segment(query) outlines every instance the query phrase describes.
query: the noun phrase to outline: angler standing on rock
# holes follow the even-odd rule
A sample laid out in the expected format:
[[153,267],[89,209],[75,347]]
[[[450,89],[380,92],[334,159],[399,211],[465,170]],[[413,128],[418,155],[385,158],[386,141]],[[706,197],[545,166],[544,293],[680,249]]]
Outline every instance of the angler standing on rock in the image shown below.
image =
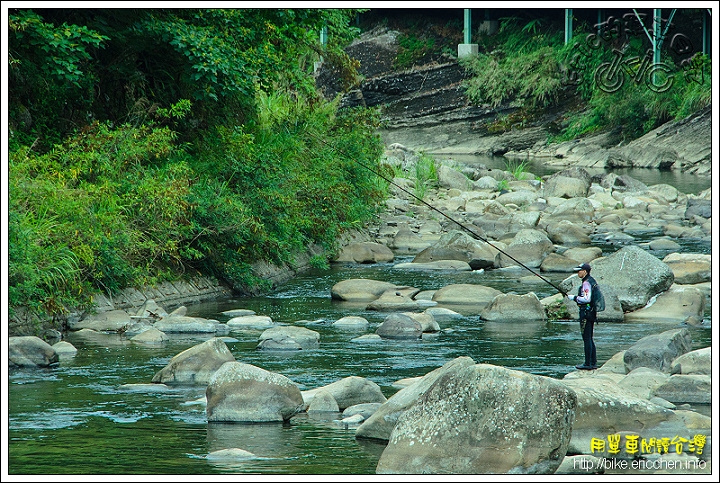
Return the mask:
[[593,327],[597,319],[596,308],[591,304],[592,294],[592,287],[596,285],[596,281],[590,275],[591,268],[589,264],[584,263],[575,268],[582,282],[577,295],[568,295],[569,299],[573,300],[578,304],[580,327],[584,345],[584,353],[585,359],[583,364],[575,366],[580,370],[590,370],[597,369],[596,347],[593,338]]

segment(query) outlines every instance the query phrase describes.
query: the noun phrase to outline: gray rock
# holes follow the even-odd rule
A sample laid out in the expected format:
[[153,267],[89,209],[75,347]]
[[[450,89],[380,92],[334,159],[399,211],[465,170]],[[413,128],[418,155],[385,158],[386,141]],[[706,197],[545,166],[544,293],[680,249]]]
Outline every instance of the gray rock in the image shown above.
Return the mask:
[[236,422],[251,423],[288,421],[292,416],[305,409],[301,392],[297,385],[285,376],[262,369],[255,366],[234,361],[230,361],[223,364],[214,374],[208,383],[206,392],[207,402],[207,422]]
[[366,306],[366,310],[379,311],[412,311],[420,309],[421,304],[413,298],[420,290],[412,287],[401,287],[397,286],[388,290],[375,300]]
[[365,420],[374,414],[383,403],[375,402],[377,403],[363,403],[354,405],[347,408],[342,412],[342,417],[345,418],[351,417],[359,413],[363,418]]
[[327,391],[320,391],[315,394],[308,406],[307,411],[308,413],[317,412],[339,412],[339,407],[333,396]]
[[477,284],[451,284],[438,289],[433,296],[432,300],[443,305],[453,305],[451,304],[477,306],[482,307],[490,303],[496,296],[502,294],[499,290],[489,287]]
[[501,322],[514,322],[518,321],[543,322],[547,321],[547,316],[544,306],[533,292],[524,295],[506,294],[497,295],[480,313],[479,316],[482,320]]
[[[630,312],[644,307],[653,296],[668,290],[674,281],[674,276],[667,264],[637,246],[627,246],[610,255],[594,261],[591,265],[591,274],[602,287],[612,289],[617,296],[624,312]],[[562,282],[560,287],[569,293],[573,293],[573,285],[579,285],[578,277],[574,276]]]
[[577,398],[573,391],[554,379],[484,364],[477,364],[444,375],[400,417],[380,458],[376,470],[376,474],[509,474],[553,474],[559,466],[566,453],[571,433]]
[[72,357],[77,354],[78,350],[75,346],[70,343],[66,341],[60,341],[52,345],[52,347],[58,355],[60,359],[66,358],[68,357]]
[[207,384],[216,371],[225,363],[229,361],[235,361],[234,357],[222,340],[218,338],[214,338],[189,348],[173,357],[167,365],[153,376],[152,383],[178,384]]
[[511,242],[503,252],[497,254],[494,265],[499,268],[507,267],[515,265],[519,262],[531,268],[535,268],[539,267],[546,256],[554,251],[553,244],[544,232],[536,229],[523,229],[518,232]]
[[332,326],[339,329],[360,330],[364,330],[369,326],[369,322],[364,317],[356,316],[346,316],[333,322]]
[[699,290],[691,286],[682,286],[674,284],[667,291],[662,293],[651,299],[648,305],[640,309],[625,314],[625,322],[643,322],[679,324],[691,317],[697,318],[701,320],[705,311],[705,295]]
[[349,279],[336,283],[331,289],[331,298],[334,300],[360,302],[367,302],[372,301],[380,297],[385,291],[395,288],[394,284],[387,282],[368,279]]
[[399,418],[408,408],[412,407],[425,392],[444,374],[475,364],[474,359],[465,356],[454,359],[420,378],[413,378],[412,383],[401,389],[377,409],[356,431],[355,437],[388,440]]
[[642,338],[624,352],[623,360],[628,373],[639,367],[646,367],[668,373],[673,370],[673,361],[679,356],[688,352],[691,347],[691,337],[690,332],[685,328],[680,329],[673,329],[657,334],[650,335]]
[[360,242],[356,243],[352,243],[344,247],[341,252],[334,261],[339,262],[364,263],[385,263],[394,261],[394,253],[385,245],[374,242]]
[[[583,376],[586,377],[565,377],[561,382],[577,393],[577,407],[575,419],[572,428],[572,438],[568,450],[569,454],[589,453],[593,438],[597,439],[609,434],[613,434],[623,431],[644,431],[670,419],[674,413],[669,410],[638,397],[633,393],[622,388],[616,383],[604,377]],[[603,451],[595,452],[596,456],[611,457],[607,445]]]
[[134,342],[138,342],[146,344],[159,344],[164,342],[169,339],[165,333],[154,328],[151,328],[132,337],[130,340]]
[[423,330],[422,325],[411,317],[400,313],[390,313],[374,332],[384,339],[395,339],[412,340],[421,338]]
[[441,260],[454,260],[465,262],[474,270],[488,268],[492,267],[498,251],[486,243],[480,241],[463,232],[455,230],[441,236],[440,239],[431,246],[418,253],[413,259],[413,263],[422,263],[424,264]]
[[245,329],[262,330],[270,328],[276,325],[272,318],[267,316],[249,315],[244,316],[236,316],[227,321],[227,326],[232,330],[243,330]]
[[88,315],[84,318],[73,323],[68,322],[70,330],[77,331],[85,328],[94,330],[100,332],[118,332],[135,323],[128,313],[123,310],[111,310],[101,313]]
[[320,333],[303,327],[291,326],[278,326],[266,330],[260,335],[258,349],[291,350],[305,350],[317,348],[319,345]]
[[703,404],[710,404],[712,401],[712,383],[710,375],[688,375],[676,374],[669,377],[665,382],[654,388],[653,392],[653,396],[659,397],[676,404],[688,403]]
[[199,317],[175,316],[169,316],[160,320],[153,325],[158,330],[165,333],[216,333],[216,322]]
[[372,381],[366,378],[355,376],[350,376],[322,387],[316,388],[310,390],[302,391],[302,396],[307,407],[311,403],[313,398],[321,391],[326,391],[334,397],[341,411],[349,407],[357,404],[378,402],[383,403],[388,399],[383,394],[379,386]]
[[712,375],[711,352],[711,347],[707,347],[688,352],[679,356],[671,362],[672,368],[672,372],[687,375],[697,374],[708,375]]
[[670,253],[661,260],[669,266],[674,276],[675,283],[682,284],[696,284],[711,281],[712,274],[711,255],[707,254],[683,253]]
[[8,338],[8,354],[10,367],[47,367],[59,361],[59,355],[52,346],[38,337],[34,336],[14,336]]

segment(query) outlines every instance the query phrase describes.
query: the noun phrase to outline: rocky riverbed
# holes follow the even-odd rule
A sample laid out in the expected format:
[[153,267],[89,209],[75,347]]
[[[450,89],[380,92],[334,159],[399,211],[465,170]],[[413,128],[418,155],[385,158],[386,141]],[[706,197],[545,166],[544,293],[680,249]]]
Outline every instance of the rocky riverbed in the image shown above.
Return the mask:
[[[223,340],[235,327],[261,330],[257,350],[310,351],[319,343],[319,334],[311,328],[275,323],[270,318],[238,307],[226,322],[187,316],[183,303],[203,300],[227,292],[217,281],[200,277],[192,283],[126,291],[103,298],[99,314],[73,314],[66,323],[69,330],[89,336],[107,335],[151,347],[178,333],[204,334],[207,340],[183,351],[144,384],[127,385],[133,391],[158,391],[185,384],[206,387],[205,398],[190,402],[206,407],[207,422],[282,422],[302,413],[338,413],[338,422],[355,430],[355,436],[387,443],[375,470],[379,473],[699,474],[711,474],[711,417],[693,410],[693,405],[711,404],[711,347],[691,350],[690,328],[712,324],[706,315],[711,293],[711,255],[684,251],[682,240],[711,240],[711,188],[693,196],[668,185],[646,185],[626,175],[592,175],[583,168],[644,167],[710,174],[710,108],[680,122],[668,124],[631,143],[619,146],[613,134],[551,146],[544,142],[546,134],[542,125],[494,136],[478,136],[475,121],[496,113],[463,102],[457,86],[462,76],[455,65],[443,63],[403,74],[387,73],[379,56],[374,73],[345,103],[385,100],[389,124],[381,133],[388,147],[383,160],[396,172],[384,215],[366,230],[349,235],[335,263],[390,263],[400,254],[413,260],[396,266],[396,270],[496,271],[518,281],[519,289],[508,294],[480,284],[449,285],[429,292],[380,280],[345,280],[330,289],[333,299],[356,303],[388,315],[376,331],[359,336],[365,344],[381,339],[414,340],[439,332],[438,322],[468,310],[489,322],[546,323],[551,306],[575,318],[578,309],[559,295],[539,298],[521,282],[532,274],[518,269],[517,261],[540,274],[567,274],[558,287],[572,293],[578,282],[571,268],[588,261],[609,302],[599,321],[619,324],[639,321],[656,325],[658,331],[615,355],[596,371],[572,372],[559,380],[477,362],[461,356],[420,377],[397,381],[395,394],[386,394],[371,380],[356,375],[305,391],[284,375],[237,361]],[[427,152],[458,154],[503,154],[510,158],[541,158],[564,169],[548,177],[450,162],[436,165],[437,183],[420,187],[415,168]],[[58,334],[9,338],[10,367],[50,367],[76,350]],[[378,32],[352,46],[357,55],[371,55],[370,44],[392,52],[394,38],[391,32]],[[259,264],[256,272],[280,283],[293,274],[286,268]],[[208,456],[239,461],[256,457],[239,446]],[[350,317],[333,322],[339,326],[367,327],[367,320]],[[610,254],[597,247],[599,241],[616,247]]]
[[[582,168],[571,168],[540,179],[529,173],[438,165],[438,183],[422,197],[434,210],[409,194],[414,188],[411,174],[418,154],[396,144],[386,154],[385,160],[400,170],[393,180],[396,196],[387,201],[387,211],[375,226],[345,246],[336,263],[389,263],[397,254],[412,255],[413,261],[396,265],[398,270],[499,271],[520,279],[515,260],[541,273],[568,273],[559,288],[570,293],[578,284],[571,267],[588,261],[607,296],[608,306],[600,321],[616,323],[640,320],[657,325],[658,331],[615,355],[596,371],[571,372],[560,381],[474,361],[468,357],[457,358],[422,377],[397,382],[398,392],[387,396],[370,380],[358,375],[305,391],[283,375],[237,361],[222,339],[235,328],[261,329],[258,350],[312,350],[319,342],[319,334],[311,328],[275,323],[268,317],[238,308],[225,323],[185,315],[184,306],[170,313],[150,299],[137,312],[118,309],[74,320],[69,329],[85,334],[113,333],[139,344],[162,344],[167,333],[206,333],[207,341],[179,353],[145,385],[132,385],[133,391],[154,391],[180,384],[206,385],[205,404],[208,422],[287,422],[297,413],[340,412],[339,423],[356,429],[356,437],[388,442],[377,465],[377,473],[625,473],[710,473],[711,463],[711,417],[692,410],[693,404],[711,404],[711,347],[691,351],[690,326],[712,323],[703,316],[710,296],[710,255],[680,252],[679,238],[710,238],[709,191],[688,196],[669,186],[646,186],[633,178],[610,175],[592,177]],[[377,280],[345,280],[332,287],[331,297],[388,314],[377,330],[359,337],[364,344],[376,339],[409,340],[432,336],[454,311],[471,310],[487,322],[545,323],[549,306],[564,305],[572,317],[576,308],[559,294],[541,299],[533,293],[504,293],[483,285],[450,285],[430,292]],[[62,341],[52,346],[33,336],[10,339],[10,364],[49,366],[71,353],[74,347]],[[606,254],[592,245],[594,237],[617,241],[618,250]],[[224,449],[223,457],[254,458],[241,447]],[[633,241],[638,234],[650,235],[650,241],[639,243]],[[345,319],[334,323],[359,325],[364,321]],[[479,433],[469,428],[476,423],[486,429]],[[642,471],[631,462],[645,461]],[[453,214],[450,221],[440,212]]]

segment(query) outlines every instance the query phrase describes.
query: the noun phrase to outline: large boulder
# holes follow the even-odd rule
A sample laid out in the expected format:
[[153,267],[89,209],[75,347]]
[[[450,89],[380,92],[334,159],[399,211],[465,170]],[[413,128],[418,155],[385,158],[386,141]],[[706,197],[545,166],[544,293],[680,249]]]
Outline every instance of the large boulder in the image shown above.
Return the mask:
[[711,261],[711,255],[707,254],[683,253],[671,253],[664,257],[662,261],[668,265],[673,273],[675,282],[679,284],[694,284],[711,281],[712,270]]
[[675,373],[688,375],[691,374],[698,374],[709,375],[712,373],[711,354],[711,347],[707,347],[688,352],[677,357],[671,364],[673,368],[671,372]]
[[416,321],[421,325],[421,329],[423,333],[432,333],[440,331],[440,327],[434,316],[429,312],[426,311],[421,313],[413,312],[404,312],[403,315],[406,315]]
[[538,197],[538,193],[536,191],[525,189],[521,189],[516,191],[512,191],[502,194],[496,198],[497,203],[505,206],[510,204],[518,206],[530,205],[536,201]]
[[165,333],[154,328],[148,328],[150,329],[141,332],[135,335],[130,338],[131,341],[140,343],[149,344],[161,344],[169,339]]
[[673,362],[677,357],[690,351],[692,339],[690,333],[687,328],[669,330],[658,334],[653,334],[642,338],[629,348],[625,350],[623,358],[627,374],[638,367],[646,367],[668,373],[673,370]]
[[403,269],[408,270],[434,270],[471,271],[472,269],[470,265],[466,262],[457,260],[436,260],[438,261],[420,263],[414,262],[394,264],[393,269],[399,270]]
[[177,316],[168,316],[154,323],[156,329],[165,333],[215,333],[217,329],[217,322],[207,319],[199,317]]
[[554,221],[566,220],[571,222],[580,224],[592,221],[595,215],[595,209],[592,203],[586,198],[571,198],[562,202],[555,207],[550,214],[542,217],[541,223],[545,222],[549,223]]
[[303,327],[293,326],[278,326],[267,329],[261,333],[259,340],[258,349],[274,350],[304,350],[317,348],[319,345],[320,333]]
[[439,186],[443,188],[456,188],[462,191],[469,191],[472,187],[472,181],[464,174],[450,166],[443,164],[437,171]]
[[368,279],[348,279],[336,283],[331,289],[331,298],[334,300],[358,302],[367,302],[375,300],[388,290],[392,289],[396,286],[389,282],[380,281]]
[[369,379],[357,376],[350,376],[327,385],[309,390],[302,391],[302,396],[305,402],[306,408],[310,404],[315,396],[322,391],[326,391],[334,397],[341,411],[353,405],[365,403],[385,403],[387,399],[378,385]]
[[366,307],[367,310],[380,311],[413,311],[419,309],[421,305],[418,301],[412,298],[421,291],[412,287],[403,287],[397,286],[385,292],[375,300],[369,303]]
[[301,391],[295,383],[283,375],[267,371],[252,365],[234,361],[223,364],[210,379],[206,390],[208,422],[232,422],[251,423],[288,421],[292,416],[305,409]]
[[623,431],[645,431],[671,419],[673,415],[672,411],[639,397],[633,392],[624,389],[607,377],[588,377],[578,376],[574,372],[565,376],[561,382],[577,394],[577,407],[575,420],[572,429],[572,438],[568,450],[569,454],[594,454],[608,457],[613,456],[607,444],[602,450],[593,451],[592,441]]
[[528,267],[535,268],[539,267],[546,256],[554,251],[554,245],[543,231],[534,229],[523,229],[518,232],[504,251],[497,254],[495,261],[495,266],[501,268],[522,264]]
[[[617,296],[624,312],[630,312],[644,307],[653,296],[668,290],[674,281],[673,273],[668,266],[656,257],[637,246],[625,246],[613,254],[593,261],[591,274],[601,286],[611,288]],[[562,282],[560,287],[568,293],[576,293],[576,288],[580,283],[577,276],[572,276]]]
[[502,292],[491,287],[477,284],[451,284],[437,290],[433,295],[432,300],[443,305],[455,304],[460,305],[477,305],[482,307],[488,304],[498,295],[502,294]]
[[475,364],[474,360],[466,356],[462,356],[451,361],[419,378],[413,383],[401,389],[380,406],[374,414],[368,418],[357,428],[355,436],[361,438],[369,438],[383,440],[388,440],[399,418],[408,408],[412,407],[425,392],[444,374]]
[[416,340],[422,337],[423,330],[422,325],[418,321],[411,317],[402,313],[390,313],[384,320],[376,330],[375,333],[384,339]]
[[577,400],[574,392],[555,379],[485,364],[477,364],[443,374],[399,419],[379,460],[376,470],[377,474],[539,474],[553,474],[566,454],[571,435]]
[[406,254],[417,254],[432,244],[430,242],[425,240],[411,229],[406,224],[402,224],[393,238],[390,242],[388,246],[396,251],[396,252]]
[[228,328],[236,330],[262,330],[274,327],[277,325],[270,316],[254,315],[239,315],[228,320],[226,324]]
[[584,228],[580,225],[566,220],[562,220],[550,223],[546,228],[547,233],[550,240],[557,245],[574,246],[591,244],[591,239]]
[[339,255],[336,257],[335,262],[358,263],[384,263],[391,262],[395,259],[392,250],[385,245],[374,242],[359,242],[357,243],[352,243],[344,247]]
[[126,311],[117,309],[119,310],[112,310],[95,314],[89,314],[80,320],[68,320],[68,326],[70,330],[77,331],[83,329],[89,329],[101,332],[118,332],[130,326],[135,322]]
[[509,294],[501,294],[496,296],[479,314],[480,319],[490,321],[526,321],[545,322],[548,318],[544,307],[534,292],[523,295]]
[[569,198],[579,198],[587,196],[590,185],[590,176],[585,172],[586,176],[578,177],[572,177],[562,173],[556,173],[547,178],[543,185],[543,196],[546,198],[550,197]]
[[643,399],[651,399],[653,396],[653,389],[667,381],[669,374],[645,367],[638,367],[617,382],[619,386],[628,391]]
[[338,329],[357,330],[362,330],[366,329],[369,325],[368,320],[363,317],[357,316],[348,315],[341,318],[332,323],[333,327]]
[[705,296],[703,292],[693,286],[680,286],[675,284],[667,291],[662,293],[651,299],[647,306],[635,311],[625,314],[625,322],[646,322],[679,324],[692,317],[702,320],[704,315],[705,307]]
[[8,347],[9,367],[47,367],[59,361],[59,356],[55,349],[49,344],[38,337],[34,336],[14,336],[8,338]]
[[320,412],[339,412],[339,407],[333,396],[329,392],[325,391],[319,391],[313,398],[307,408],[307,413]]
[[653,389],[653,395],[661,398],[676,404],[692,403],[697,404],[712,404],[712,383],[710,375],[695,374],[691,375],[676,374],[670,376],[666,381]]
[[202,343],[189,348],[173,357],[168,364],[151,378],[153,383],[173,384],[207,384],[213,375],[224,363],[236,360],[221,338],[213,338]]
[[427,263],[440,260],[456,260],[466,262],[474,270],[488,268],[492,267],[498,251],[488,244],[473,238],[469,235],[463,232],[457,231],[452,232],[442,235],[436,243],[422,251],[414,257],[413,263]]

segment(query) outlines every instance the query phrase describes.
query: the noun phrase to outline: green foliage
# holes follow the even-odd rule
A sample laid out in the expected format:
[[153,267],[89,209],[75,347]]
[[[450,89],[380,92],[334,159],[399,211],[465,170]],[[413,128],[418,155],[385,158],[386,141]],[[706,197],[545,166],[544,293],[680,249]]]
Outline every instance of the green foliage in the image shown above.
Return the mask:
[[524,174],[527,170],[529,164],[527,160],[520,161],[512,159],[505,160],[505,166],[506,170],[512,174],[516,180],[520,180],[524,178]]
[[[693,76],[674,65],[672,59],[666,59],[662,62],[670,67],[672,74],[672,84],[669,89],[660,92],[650,89],[643,78],[639,84],[626,73],[625,82],[615,92],[606,92],[598,88],[594,80],[583,79],[580,86],[584,86],[582,91],[587,97],[587,110],[569,121],[561,134],[552,139],[558,141],[572,139],[582,135],[610,128],[617,129],[624,140],[632,140],[669,121],[683,118],[711,103],[711,85],[709,61],[700,55],[697,60],[705,73],[701,76]],[[593,89],[587,89],[590,84]]]
[[[68,135],[95,119],[120,124],[127,122],[138,125],[152,119],[159,107],[176,105],[183,100],[192,102],[182,117],[176,117],[173,125],[182,139],[190,141],[211,125],[240,124],[253,117],[256,92],[282,88],[295,91],[307,98],[316,97],[312,63],[320,55],[335,66],[346,88],[357,82],[357,63],[350,60],[341,48],[359,31],[349,24],[359,10],[350,9],[43,9],[11,11],[9,45],[11,73],[9,85],[11,136],[12,147],[37,141],[35,148],[42,151],[49,149]],[[332,34],[326,46],[319,44],[319,30],[326,25]]]
[[559,67],[551,47],[545,46],[533,51],[506,57],[500,52],[496,54],[481,54],[462,63],[474,74],[466,83],[466,93],[473,102],[480,104],[489,104],[494,108],[506,102],[517,99],[529,108],[544,107],[556,104],[562,88]]
[[86,122],[85,113],[91,104],[93,97],[92,88],[96,77],[92,69],[92,57],[97,50],[105,46],[108,37],[86,27],[65,23],[58,26],[46,22],[32,10],[22,10],[8,14],[9,64],[9,104],[11,143],[32,144],[40,137],[49,139],[41,145],[49,146],[61,140],[62,133]]
[[423,199],[428,189],[436,186],[438,181],[437,169],[434,158],[424,153],[421,153],[415,165],[415,188],[414,193],[419,199]]
[[[689,65],[681,65],[668,53],[663,54],[662,61],[668,68],[671,88],[664,90],[653,87],[645,77],[639,75],[636,83],[637,64],[624,73],[624,83],[613,92],[606,92],[597,83],[597,71],[608,67],[616,54],[613,49],[616,45],[599,38],[588,25],[582,24],[575,29],[573,42],[565,46],[560,36],[563,27],[546,23],[545,19],[524,20],[518,17],[502,18],[499,32],[495,37],[484,36],[480,38],[480,54],[475,58],[464,59],[462,63],[472,76],[465,84],[467,96],[475,103],[495,107],[512,102],[522,105],[520,112],[530,115],[534,110],[558,105],[561,101],[576,97],[585,104],[585,109],[578,109],[576,114],[571,114],[551,137],[551,141],[563,141],[603,130],[617,129],[626,140],[638,137],[667,121],[685,117],[699,109],[710,105],[711,99],[710,59],[697,53]],[[624,46],[623,59],[644,56],[648,47],[645,37],[638,36],[629,39]],[[511,129],[518,122],[507,116],[488,126],[489,132],[503,132]]]
[[413,33],[400,35],[398,38],[398,51],[394,63],[397,68],[409,68],[417,61],[435,49],[435,40],[431,37],[417,36]]
[[[373,126],[377,126],[377,112],[362,110],[338,113],[333,103],[313,103],[278,93],[269,95],[258,93],[258,119],[244,129],[220,129],[201,146],[201,154],[194,165],[195,170],[214,182],[215,195],[205,194],[198,200],[198,204],[214,203],[220,191],[232,199],[240,200],[249,221],[231,223],[230,227],[245,227],[246,233],[232,232],[232,237],[201,235],[196,242],[203,245],[203,252],[217,252],[214,244],[221,243],[248,260],[260,259],[294,265],[293,255],[304,249],[310,243],[318,243],[332,251],[340,231],[362,225],[375,211],[375,207],[383,194],[370,172],[358,163],[376,169],[381,150],[379,141],[373,133]],[[243,284],[216,261],[210,259],[208,267],[235,285]],[[209,218],[202,220],[204,226],[217,226],[215,219],[216,209],[203,210]],[[221,214],[218,219],[226,220],[229,214]]]
[[548,304],[545,308],[548,320],[549,321],[567,320],[571,318],[568,308],[564,302],[563,301]]
[[[37,154],[25,147],[13,151],[10,161],[10,305],[57,313],[69,306],[90,306],[92,292],[117,290],[176,278],[185,271],[196,270],[216,275],[240,291],[253,292],[269,289],[269,284],[252,271],[252,264],[259,260],[295,266],[294,257],[314,242],[332,251],[341,232],[364,225],[375,212],[385,192],[379,188],[375,176],[360,164],[376,169],[382,146],[374,131],[378,121],[378,112],[362,109],[338,113],[334,103],[309,101],[282,93],[258,94],[258,121],[244,126],[215,128],[192,156],[178,143],[176,134],[166,127],[95,124],[46,154]],[[183,115],[183,105],[167,108],[167,114]],[[327,266],[316,256],[312,266]]]

